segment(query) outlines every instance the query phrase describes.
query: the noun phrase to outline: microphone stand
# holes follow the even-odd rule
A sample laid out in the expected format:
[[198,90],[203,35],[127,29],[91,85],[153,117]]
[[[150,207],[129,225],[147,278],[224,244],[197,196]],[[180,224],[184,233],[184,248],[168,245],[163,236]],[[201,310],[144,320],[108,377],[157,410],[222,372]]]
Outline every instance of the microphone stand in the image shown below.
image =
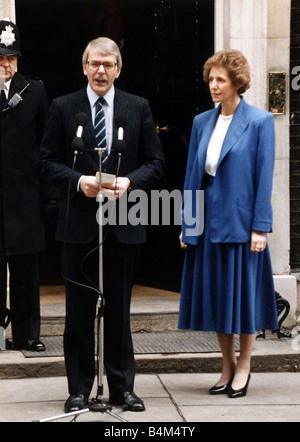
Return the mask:
[[97,393],[96,398],[93,399],[89,405],[89,410],[93,412],[98,412],[107,413],[123,422],[127,422],[126,420],[111,411],[112,408],[110,404],[104,402],[103,397],[104,357],[104,315],[105,299],[103,293],[103,228],[102,221],[104,196],[102,192],[102,156],[104,149],[100,148],[96,148],[99,154],[99,187],[100,189],[97,198],[99,205],[99,247],[99,294],[97,306],[97,318],[98,322],[97,331],[97,375]]
[[97,305],[97,393],[96,398],[92,399],[87,408],[80,410],[59,415],[35,421],[36,422],[49,422],[55,420],[74,416],[72,422],[76,421],[77,416],[89,412],[97,412],[106,413],[115,418],[123,422],[128,422],[127,420],[112,412],[112,406],[103,400],[103,395],[104,389],[103,385],[104,371],[104,312],[105,300],[103,294],[103,227],[102,223],[103,207],[102,208],[104,197],[102,191],[102,180],[101,176],[102,170],[102,155],[106,148],[95,148],[99,155],[99,192],[97,196],[97,200],[99,204],[99,282],[99,293]]

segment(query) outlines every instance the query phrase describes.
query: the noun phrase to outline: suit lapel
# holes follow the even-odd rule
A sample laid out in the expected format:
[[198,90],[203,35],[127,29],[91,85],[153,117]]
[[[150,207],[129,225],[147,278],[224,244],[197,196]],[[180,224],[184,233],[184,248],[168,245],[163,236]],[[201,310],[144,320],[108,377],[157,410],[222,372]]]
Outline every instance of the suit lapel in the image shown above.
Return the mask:
[[74,100],[72,114],[74,122],[78,113],[83,112],[87,114],[89,118],[88,117],[88,122],[85,127],[83,131],[83,135],[82,136],[84,143],[86,149],[91,150],[91,153],[86,153],[86,155],[89,155],[92,161],[96,162],[98,168],[99,164],[98,155],[96,151],[94,153],[93,151],[97,145],[92,119],[90,104],[87,95],[85,88],[80,91],[79,96]]
[[[2,110],[2,112],[6,113],[10,113],[11,112],[11,108],[9,108],[7,104],[12,97],[17,93],[19,93],[29,84],[23,76],[17,72],[16,72],[12,80],[9,90],[8,98],[6,101]],[[26,98],[26,94],[30,91],[30,84],[26,89],[26,93],[24,90],[24,96],[22,93],[22,99]]]
[[125,94],[120,90],[116,88],[115,90],[114,107],[114,111],[113,132],[112,149],[110,154],[108,158],[106,167],[108,171],[109,171],[112,165],[114,164],[117,157],[117,154],[113,149],[114,144],[116,143],[118,134],[117,133],[117,129],[118,129],[115,124],[116,119],[120,116],[125,117],[128,122],[129,117],[128,112],[128,101]]
[[219,106],[213,110],[211,115],[208,121],[203,130],[203,134],[201,138],[200,144],[198,150],[198,160],[200,167],[200,172],[204,171],[205,164],[206,160],[206,155],[209,142],[210,139],[216,123],[220,111],[220,107]]
[[114,109],[114,113],[113,134],[113,141],[115,142],[117,139],[117,129],[118,129],[115,124],[116,119],[121,116],[126,118],[128,120],[129,117],[128,112],[128,101],[125,94],[121,91],[117,89],[115,89]]
[[247,105],[243,98],[242,98],[237,108],[224,140],[218,164],[218,167],[225,157],[240,138],[242,134],[245,130],[248,125],[248,122],[246,113],[246,109]]
[[96,141],[94,131],[92,120],[90,105],[87,95],[85,90],[82,90],[82,92],[79,96],[74,102],[73,114],[74,122],[77,114],[81,112],[88,114],[88,122],[85,127],[83,133],[83,139],[87,147],[88,148],[93,149],[96,145]]
[[[19,93],[20,91],[24,89],[24,88],[28,83],[24,77],[21,74],[17,73],[16,72],[12,80],[9,92],[9,94],[8,98],[10,99],[15,93]],[[29,87],[25,90],[28,91],[29,91]]]

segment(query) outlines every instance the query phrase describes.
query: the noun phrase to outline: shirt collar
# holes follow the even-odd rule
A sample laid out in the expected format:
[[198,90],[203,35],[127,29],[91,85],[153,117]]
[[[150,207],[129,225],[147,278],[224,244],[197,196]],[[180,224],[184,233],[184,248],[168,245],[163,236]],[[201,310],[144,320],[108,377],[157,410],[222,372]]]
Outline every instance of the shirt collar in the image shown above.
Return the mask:
[[[94,106],[99,97],[93,90],[88,83],[87,88],[87,93],[89,101],[92,107]],[[113,103],[114,99],[115,91],[114,85],[113,84],[111,88],[103,98],[104,98],[106,102],[109,107],[113,107]]]
[[10,81],[4,82],[4,90],[7,97],[9,93],[9,92],[12,79],[8,80]]

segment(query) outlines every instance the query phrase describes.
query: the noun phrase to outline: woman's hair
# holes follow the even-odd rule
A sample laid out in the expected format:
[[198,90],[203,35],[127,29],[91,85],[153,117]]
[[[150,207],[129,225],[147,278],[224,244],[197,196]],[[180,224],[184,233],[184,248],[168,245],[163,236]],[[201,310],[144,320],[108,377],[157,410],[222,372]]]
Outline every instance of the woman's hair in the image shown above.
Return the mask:
[[210,72],[213,67],[221,67],[226,69],[231,80],[233,85],[239,85],[238,93],[243,94],[250,86],[250,68],[247,60],[241,52],[237,50],[230,49],[224,50],[218,52],[209,58],[204,65],[203,72],[203,78],[206,83],[209,83],[209,76]]
[[100,37],[98,38],[93,40],[89,42],[83,54],[82,59],[82,64],[86,64],[88,60],[88,55],[91,48],[95,48],[96,49],[100,52],[106,55],[112,55],[116,56],[117,60],[117,65],[121,70],[122,66],[122,59],[120,51],[118,45],[112,40],[108,38],[104,37]]

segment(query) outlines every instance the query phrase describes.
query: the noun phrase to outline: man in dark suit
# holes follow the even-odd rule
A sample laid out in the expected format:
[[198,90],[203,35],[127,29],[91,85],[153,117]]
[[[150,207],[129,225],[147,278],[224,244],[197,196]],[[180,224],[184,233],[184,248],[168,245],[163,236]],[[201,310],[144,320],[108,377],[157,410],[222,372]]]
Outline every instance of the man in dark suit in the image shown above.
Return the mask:
[[39,153],[39,148],[48,110],[48,102],[44,86],[41,81],[27,79],[17,72],[18,60],[20,53],[20,38],[18,29],[15,24],[7,20],[1,20],[0,25],[0,78],[1,88],[0,99],[1,103],[0,120],[0,286],[0,326],[5,321],[6,311],[7,264],[10,272],[10,305],[12,326],[13,344],[13,349],[25,349],[35,351],[43,351],[46,347],[39,341],[40,325],[39,278],[38,255],[44,248],[44,233],[40,202]]
[[[41,173],[45,180],[56,184],[62,190],[57,227],[57,240],[64,243],[63,265],[66,282],[66,324],[64,336],[64,350],[70,396],[65,404],[65,412],[80,410],[87,404],[94,380],[94,325],[97,295],[90,282],[97,284],[99,274],[99,227],[96,220],[98,205],[96,198],[99,192],[99,185],[95,176],[99,168],[99,156],[95,146],[101,146],[104,138],[108,156],[103,162],[103,172],[116,174],[119,155],[114,148],[117,137],[116,121],[120,116],[127,120],[124,136],[126,149],[122,156],[119,175],[111,185],[103,182],[104,192],[113,194],[119,204],[120,196],[126,197],[130,189],[148,189],[160,179],[164,171],[164,155],[154,124],[149,104],[146,99],[129,94],[115,88],[114,83],[121,73],[122,61],[118,46],[109,38],[99,38],[89,43],[83,55],[83,69],[88,81],[87,88],[54,100],[50,109],[50,114],[42,144]],[[144,411],[144,402],[134,394],[135,363],[130,326],[130,299],[139,257],[140,245],[146,241],[145,225],[117,224],[104,227],[103,263],[105,308],[104,313],[104,358],[111,404],[124,406],[130,411]],[[82,134],[84,149],[76,156],[72,142],[76,133],[76,115],[83,112],[89,117]],[[103,97],[102,110],[105,115],[104,137],[99,140],[93,124],[98,125],[98,112],[96,108],[99,97]]]

